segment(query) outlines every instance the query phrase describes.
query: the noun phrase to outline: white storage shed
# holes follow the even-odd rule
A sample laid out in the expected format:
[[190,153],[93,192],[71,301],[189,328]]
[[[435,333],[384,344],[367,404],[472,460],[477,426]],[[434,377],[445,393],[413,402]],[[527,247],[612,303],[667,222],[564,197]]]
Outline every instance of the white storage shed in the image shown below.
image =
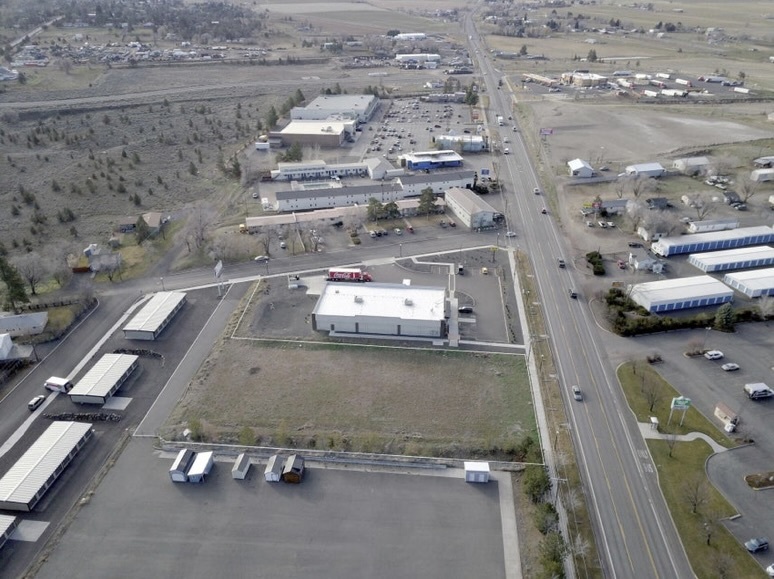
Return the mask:
[[688,255],[688,263],[708,273],[713,272],[766,266],[774,265],[774,248],[767,246],[756,246]]
[[264,471],[265,480],[268,482],[280,482],[284,463],[282,457],[278,455],[274,455],[269,458]]
[[719,305],[733,300],[733,291],[721,282],[707,275],[693,277],[664,280],[642,283],[631,286],[630,298],[648,311],[655,313],[672,311],[691,308]]
[[155,340],[186,302],[186,294],[181,292],[161,292],[154,295],[123,329],[125,339],[148,340]]
[[626,175],[633,176],[640,176],[654,178],[661,177],[665,172],[664,168],[660,163],[652,162],[650,163],[644,163],[631,165],[626,167],[625,170]]
[[670,237],[663,237],[651,244],[651,249],[655,254],[665,257],[678,254],[702,252],[741,247],[774,242],[774,229],[767,226],[754,226],[729,230]]
[[733,288],[751,298],[774,295],[774,268],[761,269],[726,274],[724,278],[724,282]]
[[76,384],[69,392],[70,399],[74,402],[82,404],[104,404],[121,386],[138,366],[138,356],[125,354],[105,354]]
[[490,474],[490,467],[488,462],[474,461],[464,461],[465,482],[476,483],[485,483],[489,482]]
[[0,515],[0,550],[7,541],[19,523],[17,517],[10,515]]
[[54,421],[10,468],[0,480],[0,509],[31,512],[35,505],[61,474],[74,457],[93,434],[92,425],[87,423],[64,421]]
[[213,451],[203,452],[197,453],[187,473],[188,481],[192,483],[200,483],[204,481],[206,475],[210,473],[214,463],[214,455]]
[[196,454],[191,449],[182,449],[178,454],[169,471],[169,474],[172,482],[187,482],[188,480],[187,473]]
[[578,158],[568,162],[569,174],[570,176],[582,178],[587,178],[592,177],[594,172],[592,166],[585,160]]
[[250,457],[245,453],[241,453],[237,458],[231,471],[233,480],[234,479],[242,480],[246,479],[252,463]]

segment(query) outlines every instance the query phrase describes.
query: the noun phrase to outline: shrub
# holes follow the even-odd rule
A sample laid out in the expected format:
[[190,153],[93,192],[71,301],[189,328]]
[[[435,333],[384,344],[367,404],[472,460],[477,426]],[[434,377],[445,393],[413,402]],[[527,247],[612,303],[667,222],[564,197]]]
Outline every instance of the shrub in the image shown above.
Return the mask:
[[525,468],[522,481],[525,493],[535,503],[540,502],[545,494],[550,490],[551,486],[550,479],[546,470],[543,466],[532,465]]

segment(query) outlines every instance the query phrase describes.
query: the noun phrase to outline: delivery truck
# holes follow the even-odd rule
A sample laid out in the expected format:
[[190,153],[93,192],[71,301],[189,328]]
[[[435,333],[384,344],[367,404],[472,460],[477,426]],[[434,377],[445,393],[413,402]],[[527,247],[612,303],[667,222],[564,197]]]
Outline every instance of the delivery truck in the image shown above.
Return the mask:
[[373,281],[371,275],[358,268],[337,268],[328,270],[327,279],[329,281],[360,282],[368,282]]
[[65,378],[54,376],[50,376],[44,383],[44,388],[51,391],[60,392],[66,394],[72,389],[73,385],[70,381]]

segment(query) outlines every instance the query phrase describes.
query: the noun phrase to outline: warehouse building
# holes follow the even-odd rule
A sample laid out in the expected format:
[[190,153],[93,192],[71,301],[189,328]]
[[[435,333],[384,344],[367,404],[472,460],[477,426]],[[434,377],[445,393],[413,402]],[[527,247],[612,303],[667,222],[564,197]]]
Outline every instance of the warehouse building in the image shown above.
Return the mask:
[[774,268],[763,269],[732,273],[724,275],[724,282],[733,288],[751,298],[774,295]]
[[338,334],[345,333],[354,334],[438,338],[444,338],[447,332],[446,313],[447,309],[446,290],[442,287],[428,287],[397,284],[369,283],[365,284],[326,283],[312,314],[312,326],[314,330]]
[[754,227],[740,228],[732,230],[711,232],[673,237],[663,237],[651,244],[651,249],[655,254],[665,257],[680,254],[727,249],[774,242],[774,229],[767,226],[756,226]]
[[635,302],[650,312],[657,313],[700,307],[719,305],[733,300],[733,291],[721,282],[707,275],[693,277],[656,281],[637,284],[630,287],[630,298]]
[[466,189],[455,187],[447,190],[445,195],[445,199],[447,206],[462,223],[471,229],[475,230],[493,227],[501,214],[470,189]]
[[349,119],[364,123],[370,120],[379,105],[379,99],[372,95],[321,95],[304,107],[294,107],[290,112],[290,120],[320,120],[335,119],[342,120]]
[[17,517],[9,515],[0,515],[0,551],[7,540],[8,540],[18,524],[18,520]]
[[342,145],[355,133],[357,121],[353,120],[297,120],[289,122],[281,131],[269,133],[270,139],[280,139],[284,146],[290,146],[294,144],[335,148]]
[[70,399],[75,403],[88,404],[104,404],[121,386],[138,366],[138,356],[125,354],[105,354],[75,385],[69,392]]
[[407,153],[399,156],[400,164],[409,170],[434,170],[442,168],[455,167],[463,166],[463,157],[452,150],[439,150],[437,151],[428,151]]
[[593,176],[594,171],[591,165],[583,159],[578,158],[568,162],[569,174],[570,176],[582,178],[589,178]]
[[0,481],[0,509],[7,510],[30,512],[68,465],[93,433],[91,424],[65,421],[55,421],[49,426],[7,472]]
[[677,170],[686,175],[693,176],[704,172],[709,169],[711,163],[708,157],[704,156],[694,157],[676,159],[673,163],[673,169]]
[[755,246],[757,247],[741,248],[696,254],[691,254],[688,259],[689,263],[707,273],[714,272],[774,265],[774,248],[767,246]]
[[372,184],[358,186],[280,191],[275,194],[276,201],[275,210],[283,212],[312,210],[355,205],[367,205],[371,198],[375,198],[381,203],[396,201],[404,197],[404,191],[398,182]]
[[181,292],[161,292],[155,294],[148,302],[123,329],[125,339],[146,340],[155,340],[180,310],[186,302],[186,294]]

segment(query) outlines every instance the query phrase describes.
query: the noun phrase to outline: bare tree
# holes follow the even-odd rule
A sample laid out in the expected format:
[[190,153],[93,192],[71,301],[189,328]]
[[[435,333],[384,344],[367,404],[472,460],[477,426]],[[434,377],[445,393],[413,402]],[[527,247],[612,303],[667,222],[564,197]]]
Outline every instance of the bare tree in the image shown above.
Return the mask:
[[760,183],[752,180],[749,175],[741,174],[741,173],[736,176],[735,189],[741,200],[745,203],[760,191]]
[[[632,201],[627,204],[626,209],[628,217],[632,223],[633,232],[636,232],[642,222],[646,220],[649,211],[640,201]],[[616,188],[618,185],[617,181]]]
[[706,477],[702,474],[697,474],[683,481],[681,489],[684,500],[690,505],[692,513],[697,513],[698,509],[709,500],[709,492]]
[[709,194],[705,193],[695,193],[687,196],[689,201],[688,205],[696,212],[697,220],[701,221],[715,211],[715,206]]
[[654,191],[656,188],[656,184],[653,179],[642,175],[639,175],[629,179],[629,188],[635,198],[639,198],[643,194],[647,194]]
[[211,225],[215,219],[215,212],[208,206],[200,203],[195,206],[193,211],[187,222],[187,237],[189,237],[197,249],[201,249],[204,245],[208,238]]
[[19,273],[25,280],[29,286],[31,295],[37,295],[37,287],[50,273],[51,267],[49,261],[41,256],[36,252],[31,252],[14,259],[13,263]]
[[674,449],[678,440],[676,433],[670,432],[666,433],[664,439],[669,449],[669,454],[668,452],[669,457],[672,457]]
[[714,175],[721,176],[730,174],[731,170],[739,165],[738,159],[727,155],[722,155],[714,158],[708,170],[708,175]]
[[737,567],[733,559],[727,553],[717,552],[713,559],[713,565],[719,579],[730,579],[736,576]]
[[617,179],[614,185],[614,189],[618,199],[622,199],[623,196],[626,190],[626,181],[623,179]]
[[774,298],[770,295],[762,295],[758,300],[757,307],[762,318],[765,320],[772,316],[772,313],[774,313]]
[[661,400],[662,396],[655,381],[646,377],[646,375],[642,375],[642,382],[641,386],[643,395],[648,404],[649,412],[653,412],[653,410],[660,400]]

